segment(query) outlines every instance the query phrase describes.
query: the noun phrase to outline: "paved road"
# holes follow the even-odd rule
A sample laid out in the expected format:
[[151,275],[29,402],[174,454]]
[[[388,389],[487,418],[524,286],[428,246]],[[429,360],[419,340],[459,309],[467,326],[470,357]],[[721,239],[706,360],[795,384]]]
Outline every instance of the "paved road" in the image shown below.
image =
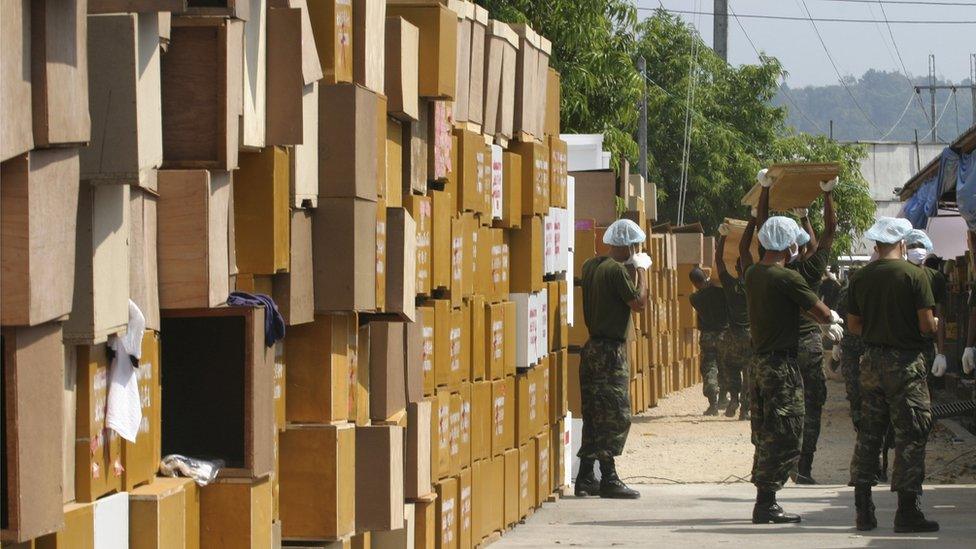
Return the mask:
[[809,548],[873,547],[890,548],[930,547],[939,549],[976,547],[976,484],[927,486],[922,503],[931,518],[941,521],[942,529],[939,533],[914,536],[894,533],[891,526],[896,505],[895,495],[885,490],[875,491],[879,529],[861,536],[853,527],[853,488],[841,486],[786,487],[778,498],[787,510],[800,513],[804,521],[798,525],[753,525],[749,520],[755,492],[751,484],[730,484],[636,485],[643,497],[637,501],[564,498],[555,504],[547,504],[521,525],[504,535],[492,548],[520,547],[687,547]]

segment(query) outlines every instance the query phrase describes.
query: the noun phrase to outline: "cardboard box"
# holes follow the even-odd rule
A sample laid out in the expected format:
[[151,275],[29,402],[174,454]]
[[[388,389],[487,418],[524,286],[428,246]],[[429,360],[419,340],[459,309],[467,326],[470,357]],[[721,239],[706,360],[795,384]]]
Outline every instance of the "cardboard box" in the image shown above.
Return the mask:
[[244,479],[219,480],[202,488],[200,502],[200,547],[267,547],[271,545],[272,510],[271,481],[267,478],[254,480]]
[[356,492],[364,496],[356,498],[356,527],[359,532],[373,530],[395,530],[403,527],[404,474],[404,428],[397,426],[356,426]]
[[[0,253],[3,257],[3,291],[0,295],[0,325],[35,325],[69,315],[72,310],[75,266],[76,242],[76,228],[79,201],[78,154],[76,149],[36,150],[0,163],[0,215],[4,220],[0,234]],[[91,218],[81,225],[90,228]],[[4,138],[8,134],[4,121]],[[14,5],[5,9],[15,10]]]
[[574,351],[568,354],[566,381],[567,379],[567,398],[569,411],[576,417],[582,417],[581,395],[580,388],[580,355]]
[[486,192],[483,175],[486,167],[490,168],[491,159],[484,146],[484,139],[480,134],[464,129],[457,129],[454,133],[458,140],[459,147],[458,154],[459,164],[456,171],[459,175],[457,190],[457,211],[471,211],[482,214],[487,212],[484,197]]
[[412,322],[416,319],[417,247],[417,228],[411,215],[403,208],[387,208],[387,244],[386,301],[385,312],[398,315],[402,320]]
[[370,376],[368,366],[370,362],[370,328],[367,323],[358,327],[356,359],[353,368],[353,376],[355,381],[351,387],[354,393],[351,399],[351,407],[353,411],[351,416],[357,425],[370,425],[369,408],[370,395],[369,386]]
[[448,383],[450,386],[455,387],[463,381],[467,377],[464,366],[465,365],[463,349],[464,345],[463,322],[463,315],[461,310],[457,309],[453,309],[450,314],[449,349],[449,365],[450,377]]
[[333,425],[292,425],[281,433],[281,474],[280,478],[282,533],[285,538],[306,539],[334,539],[353,534],[356,526],[356,503],[357,441],[356,428],[351,424]]
[[[523,207],[522,187],[523,183],[523,161],[522,156],[506,150],[503,154],[503,175],[502,214],[497,226],[505,228],[517,228],[521,226]],[[527,203],[524,212],[529,213],[532,209],[532,203]]]
[[142,418],[136,442],[122,441],[122,464],[123,468],[122,489],[128,491],[139,485],[152,481],[158,469],[161,456],[161,425],[160,404],[161,400],[160,377],[160,336],[158,332],[146,329],[142,338],[142,354],[139,360],[139,367],[135,370],[142,411]]
[[489,22],[487,9],[475,4],[472,22],[470,58],[470,76],[468,80],[469,90],[468,97],[469,101],[468,120],[475,124],[482,125],[484,121],[484,84],[486,60],[486,42],[487,26]]
[[271,275],[289,268],[289,202],[289,149],[282,147],[268,147],[257,153],[240,153],[240,169],[235,173],[233,189],[234,201],[236,261],[239,271],[246,273]]
[[520,517],[520,451],[517,447],[505,451],[503,456],[504,464],[504,521],[506,527],[515,524]]
[[403,323],[404,336],[405,372],[405,393],[407,403],[421,400],[424,395],[424,368],[425,346],[422,319],[418,317],[416,321]]
[[[812,163],[805,162],[776,164],[770,166],[766,176],[774,181],[770,189],[769,206],[771,210],[780,211],[785,211],[795,208],[806,208],[823,193],[818,186],[820,182],[831,180],[838,176],[840,167],[837,163]],[[741,201],[741,205],[757,207],[761,192],[761,186],[757,181]]]
[[308,0],[308,10],[325,84],[333,84],[337,82],[351,82],[353,78],[353,5],[347,0]]
[[521,373],[516,376],[517,395],[515,405],[517,412],[515,424],[515,440],[519,445],[523,445],[535,435],[541,422],[538,414],[540,406],[539,402],[542,391],[535,368],[529,368],[525,373]]
[[[171,39],[167,52],[161,59],[161,81],[163,149],[163,166],[167,168],[200,168],[232,170],[238,166],[239,119],[242,110],[243,72],[242,55],[244,22],[236,20],[217,18],[176,17],[172,19]],[[202,102],[200,98],[213,98]]]
[[377,170],[378,147],[381,128],[377,127],[380,104],[379,96],[365,88],[355,84],[342,83],[319,87],[319,171],[320,175],[319,192],[320,197],[359,198],[376,201],[379,181]]
[[512,143],[511,151],[521,157],[521,179],[522,215],[543,215],[547,212],[550,205],[549,160],[549,150],[546,145],[534,142],[522,143],[524,142]]
[[429,500],[419,500],[414,503],[415,531],[415,535],[412,547],[419,549],[434,549],[437,541],[439,540],[439,523],[436,519],[436,500],[432,498]]
[[460,473],[458,479],[458,533],[459,547],[472,547],[472,505],[473,501],[471,471],[470,469],[463,469]]
[[507,241],[507,237],[501,229],[493,229],[492,250],[492,275],[494,299],[498,301],[503,301],[508,298],[510,289],[510,247]]
[[[240,145],[242,149],[249,150],[265,147],[268,110],[268,78],[269,59],[268,34],[269,30],[267,0],[247,0],[249,13],[252,9],[255,13],[250,24],[245,24],[243,36],[243,76],[242,107],[240,123]],[[287,45],[279,43],[273,48],[272,55],[280,55],[280,50],[286,50],[288,54],[295,54]],[[288,4],[277,4],[276,7],[284,8]],[[278,73],[278,78],[285,73]]]
[[64,527],[57,532],[39,537],[25,545],[39,549],[59,549],[64,548],[95,549],[94,542],[94,505],[86,503],[69,503],[64,506]]
[[194,508],[187,503],[187,485],[190,479],[161,477],[150,484],[129,491],[129,547],[135,549],[154,549],[199,547],[199,538],[194,545],[187,530],[188,523],[192,521],[187,515],[195,510],[197,514],[196,521],[199,522],[199,507]]
[[[493,232],[501,229],[492,229],[481,224],[473,235],[476,239],[473,249],[474,253],[474,293],[483,296],[485,301],[496,301],[500,299],[495,294],[492,265],[492,249],[494,242]],[[484,220],[486,216],[480,216],[479,220]]]
[[385,311],[386,300],[387,256],[387,212],[385,199],[381,198],[376,205],[376,217],[374,230],[376,239],[374,273],[375,271],[375,311],[380,312]]
[[428,161],[427,170],[429,180],[443,181],[445,190],[456,196],[456,175],[457,155],[456,138],[452,135],[453,123],[452,107],[450,101],[427,101],[428,112],[426,116],[428,144]]
[[106,494],[122,490],[121,439],[115,431],[107,428],[104,411],[108,390],[110,365],[106,344],[76,346],[77,368],[76,392],[78,405],[76,419],[75,462],[75,498],[81,502],[90,502]]
[[701,263],[703,259],[703,237],[702,233],[678,233],[674,235],[676,242],[676,259],[679,264],[690,264],[697,265]]
[[475,295],[466,304],[470,311],[470,326],[468,330],[470,343],[468,356],[470,357],[470,380],[481,380],[487,378],[486,357],[486,304],[483,296]]
[[[340,311],[370,311],[376,309],[376,264],[375,257],[377,237],[376,225],[377,217],[377,204],[371,201],[347,198],[322,199],[313,219],[313,277],[317,312]],[[349,258],[351,261],[335,261],[337,257]]]
[[436,327],[436,315],[434,303],[418,307],[419,322],[421,326],[422,350],[421,361],[423,394],[429,396],[433,394],[437,384],[435,370],[437,348]]
[[231,186],[229,174],[204,170],[163,170],[159,172],[160,190],[157,213],[158,225],[159,298],[161,308],[196,307],[213,307],[225,301],[229,292],[228,283],[228,215]]
[[516,75],[518,68],[517,51],[520,46],[518,38],[516,34],[509,25],[493,20],[490,32],[493,37],[499,37],[503,40],[502,47],[503,57],[498,114],[496,125],[496,138],[509,139],[514,136],[514,128],[516,85]]
[[515,447],[516,384],[514,376],[492,382],[492,401],[491,454],[494,456],[501,455],[505,450]]
[[318,142],[319,128],[319,82],[314,82],[303,87],[302,95],[302,143],[294,145],[290,156],[291,161],[290,170],[290,191],[291,207],[296,208],[313,208],[318,206],[319,184],[319,146]]
[[511,272],[510,291],[519,293],[536,292],[543,289],[543,261],[544,243],[542,225],[542,218],[535,216],[530,217],[523,217],[520,229],[510,231],[510,246],[513,268]]
[[[276,432],[285,429],[287,419],[286,404],[286,369],[285,346],[284,341],[280,340],[275,343],[273,350],[274,359],[273,366],[273,379],[272,398],[274,410],[274,420]],[[277,456],[277,438],[275,441],[275,456]],[[276,466],[278,460],[275,458]]]
[[432,253],[431,288],[450,288],[452,276],[452,213],[454,209],[453,198],[449,192],[437,191],[431,191],[432,215],[432,230],[431,247]]
[[431,426],[432,424],[431,456],[432,478],[443,479],[449,476],[451,467],[451,437],[450,410],[451,401],[450,393],[445,387],[437,390],[432,405]]
[[78,204],[74,292],[71,313],[64,325],[64,341],[79,343],[92,343],[105,341],[109,335],[119,332],[128,323],[129,247],[130,228],[129,187],[125,185],[94,186],[82,181]]
[[387,111],[393,117],[407,122],[417,120],[419,116],[418,108],[419,30],[416,26],[401,17],[386,17],[385,56],[385,94],[388,100]]
[[519,516],[523,517],[527,516],[529,512],[537,506],[537,461],[536,440],[533,438],[526,443],[519,445],[519,482],[518,487],[519,493]]
[[515,107],[513,135],[525,141],[530,141],[536,137],[542,137],[536,135],[538,115],[537,111],[538,107],[537,89],[539,85],[537,79],[539,74],[538,70],[540,53],[540,37],[526,24],[511,24],[512,29],[519,35],[519,43],[516,62],[515,95]]
[[[567,143],[559,138],[558,132],[547,139],[547,143],[549,151],[549,164],[550,204],[555,207],[566,207],[568,199],[567,195],[568,185],[568,148]],[[556,112],[556,123],[558,127],[558,106]],[[558,90],[558,80],[556,86]]]
[[616,174],[611,170],[594,170],[592,171],[575,171],[568,174],[575,179],[574,187],[575,193],[573,198],[576,211],[576,219],[594,219],[597,226],[606,227],[617,219]]
[[[161,331],[163,335],[161,355],[165,361],[165,374],[162,378],[162,454],[206,455],[226,460],[220,475],[260,478],[273,470],[273,351],[265,346],[264,309],[248,307],[223,307],[207,309],[168,309],[163,312]],[[223,387],[222,391],[214,393],[213,387]]]
[[87,89],[90,113],[99,113],[91,119],[90,146],[79,149],[82,179],[122,183],[156,189],[155,180],[150,175],[151,170],[159,167],[163,161],[162,126],[159,17],[155,11],[151,13],[120,13],[87,18],[87,52],[89,79]]
[[350,368],[351,357],[348,341],[356,336],[349,333],[349,315],[339,313],[332,315],[317,315],[312,323],[289,328],[285,343],[288,360],[288,375],[286,379],[286,390],[289,397],[286,402],[286,419],[291,422],[331,423],[348,420],[349,406]]
[[455,89],[453,105],[455,116],[455,122],[460,127],[464,127],[468,120],[470,67],[470,60],[472,44],[472,29],[473,3],[461,0],[448,3],[448,7],[456,13],[458,26],[457,31],[457,41],[455,75]]
[[552,491],[550,461],[550,433],[546,431],[535,437],[536,457],[536,478],[537,482],[536,495],[536,505],[541,506]]
[[547,96],[545,114],[545,120],[544,133],[551,138],[559,139],[560,132],[561,82],[560,73],[550,66],[547,71],[548,74],[546,92]]
[[435,386],[449,386],[452,382],[452,333],[454,325],[454,313],[448,300],[431,300],[424,308],[424,319],[432,310],[433,322],[433,368]]
[[410,194],[404,197],[404,203],[405,207],[415,223],[415,248],[414,259],[416,275],[415,292],[420,295],[429,295],[431,290],[432,262],[432,205],[430,197]]
[[[303,74],[303,18],[302,9],[296,6],[280,5],[268,8],[266,14],[267,41],[266,108],[266,132],[265,141],[267,145],[291,145],[303,143],[305,117],[302,100],[306,85],[318,80],[315,76],[321,77],[321,70],[309,75],[308,81]],[[247,26],[253,25],[257,21],[252,21]],[[320,69],[316,65],[311,69]]]
[[460,389],[460,458],[461,469],[469,467],[472,461],[472,418],[471,383],[463,383]]
[[354,81],[376,93],[384,93],[386,17],[386,0],[353,0],[353,69]]
[[369,375],[370,379],[370,418],[375,421],[386,421],[404,412],[406,406],[404,382],[405,376],[403,326],[398,322],[374,321],[369,323],[370,329]]
[[404,497],[408,499],[417,499],[431,494],[431,464],[431,442],[434,434],[431,430],[432,407],[435,402],[431,399],[426,399],[415,402],[407,403],[406,453],[404,461]]
[[459,545],[459,494],[457,478],[449,478],[443,480],[436,485],[437,494],[435,519],[439,534],[436,546],[442,549],[457,549]]
[[493,418],[492,383],[487,381],[472,382],[470,390],[471,395],[470,402],[471,461],[481,460],[491,457]]
[[404,185],[403,190],[404,194],[412,193],[427,194],[428,144],[428,123],[430,108],[426,101],[418,101],[418,119],[409,123],[403,122],[403,141],[405,151],[402,158],[403,162]]
[[130,190],[130,229],[129,278],[130,298],[144,315],[147,329],[159,330],[158,254],[157,250],[158,236],[158,220],[157,211],[158,195],[143,189],[134,188]]
[[129,533],[129,501],[127,493],[118,493],[100,499],[93,504],[93,521],[94,547],[110,549],[124,549],[128,547]]
[[486,372],[489,379],[497,380],[505,376],[505,359],[504,355],[505,341],[505,322],[504,307],[502,303],[485,304],[486,313],[484,337]]
[[387,15],[402,17],[419,28],[419,74],[418,78],[419,96],[424,97],[443,98],[452,99],[455,95],[456,63],[458,31],[458,23],[456,14],[445,6],[437,5],[413,5],[408,3],[390,2],[387,8]]
[[290,211],[290,249],[288,263],[288,272],[278,273],[273,276],[273,297],[287,325],[292,326],[312,322],[314,318],[314,298],[312,256],[312,219],[313,213],[309,210],[298,209]]
[[385,121],[386,134],[385,145],[385,167],[386,175],[382,191],[389,207],[403,207],[403,137],[402,122],[386,116]]
[[3,29],[5,46],[0,53],[0,66],[3,66],[0,81],[0,114],[5,122],[0,126],[0,162],[29,151],[34,145],[31,109],[23,108],[31,103],[31,3],[26,1],[11,2],[4,9],[0,23]]
[[517,320],[517,307],[515,301],[507,301],[503,303],[505,323],[504,354],[504,371],[506,376],[514,376],[516,372],[517,338],[518,323]]
[[484,462],[483,474],[485,481],[484,489],[480,490],[476,489],[476,498],[481,500],[484,511],[484,536],[494,531],[501,531],[505,525],[505,511],[507,507],[505,473],[505,458],[502,454]]
[[540,343],[543,339],[545,316],[542,311],[541,300],[546,298],[541,293],[519,293],[511,295],[515,308],[514,314],[515,358],[514,366],[518,368],[526,368],[535,364],[540,356]]
[[[5,478],[3,484],[4,523],[0,535],[5,543],[23,541],[61,529],[64,524],[61,481],[63,468],[62,460],[63,414],[55,412],[63,410],[64,388],[64,348],[61,343],[61,325],[56,322],[29,328],[5,328],[0,334],[2,338],[3,423],[2,434]],[[83,419],[87,423],[90,417],[86,414]],[[82,397],[87,400],[87,392]]]
[[449,469],[448,474],[455,477],[460,471],[463,465],[462,438],[462,414],[463,402],[459,393],[451,393],[449,401]]
[[415,522],[416,518],[415,503],[407,503],[403,505],[404,527],[402,528],[390,531],[375,531],[371,532],[371,549],[413,549],[416,547],[415,542],[416,531]]

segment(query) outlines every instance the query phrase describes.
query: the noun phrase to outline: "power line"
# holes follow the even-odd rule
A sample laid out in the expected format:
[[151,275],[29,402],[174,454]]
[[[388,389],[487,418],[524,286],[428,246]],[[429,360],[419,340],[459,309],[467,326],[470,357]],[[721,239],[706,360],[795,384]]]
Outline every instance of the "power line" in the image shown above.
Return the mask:
[[837,77],[839,82],[847,92],[855,106],[869,123],[875,128],[879,135],[882,133],[880,129],[858,102],[852,91],[843,78],[816,24],[813,19],[811,14],[806,4],[805,0],[800,0],[805,11],[823,49]]
[[904,0],[820,0],[825,2],[846,3],[876,3],[881,4],[904,5],[935,6],[951,6],[976,7],[976,3],[972,3],[952,1],[944,1],[940,0],[936,1]]
[[927,122],[929,122],[929,117],[922,103],[920,94],[915,93],[915,86],[908,74],[908,72],[900,52],[897,41],[895,39],[884,5],[881,0],[877,0],[879,6],[881,10],[891,41],[893,45],[899,62],[902,69],[902,73],[912,90],[912,97],[917,98],[917,104]]
[[[760,19],[777,20],[806,21],[848,23],[876,23],[876,20],[866,19],[824,18],[820,18],[789,16],[780,16],[756,14],[739,14],[739,17]],[[976,20],[889,20],[889,24],[928,25],[969,25],[976,24]],[[640,11],[655,11],[662,9],[666,12],[680,14],[713,16],[712,12],[705,12],[694,10],[682,10],[666,8],[656,8],[637,7],[636,9]]]

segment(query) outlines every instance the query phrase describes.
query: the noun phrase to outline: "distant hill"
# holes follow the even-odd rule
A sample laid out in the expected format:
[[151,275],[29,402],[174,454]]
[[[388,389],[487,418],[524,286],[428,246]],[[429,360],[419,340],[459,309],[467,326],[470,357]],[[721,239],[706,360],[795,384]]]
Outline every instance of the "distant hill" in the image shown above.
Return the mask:
[[[876,129],[856,107],[847,91],[841,85],[813,86],[792,89],[783,84],[773,100],[774,104],[787,107],[789,111],[787,123],[801,133],[827,134],[832,119],[834,139],[846,141],[862,140],[866,141],[877,140],[892,127],[902,114],[910,96],[915,95],[906,78],[898,72],[870,70],[859,78],[849,77],[848,86],[862,108],[880,129]],[[937,130],[940,141],[950,141],[973,124],[971,91],[967,88],[958,91],[954,100],[950,90],[941,90],[937,93],[936,118],[941,117]],[[895,129],[887,136],[886,140],[913,141],[917,128],[920,141],[929,131],[930,94],[922,89],[920,104],[916,98]],[[927,77],[913,77],[913,83],[927,84]],[[960,84],[969,84],[968,78]],[[941,80],[938,84],[950,84]]]

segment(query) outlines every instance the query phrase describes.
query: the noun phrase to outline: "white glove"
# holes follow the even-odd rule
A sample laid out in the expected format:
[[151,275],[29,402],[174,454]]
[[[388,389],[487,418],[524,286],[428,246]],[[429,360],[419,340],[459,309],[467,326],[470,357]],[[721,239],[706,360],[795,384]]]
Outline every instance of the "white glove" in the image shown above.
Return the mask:
[[963,353],[962,360],[963,371],[967,374],[972,374],[975,369],[976,371],[976,347],[966,347]]
[[835,325],[844,324],[843,318],[834,310],[830,310],[831,315],[830,324]]
[[728,236],[730,232],[730,229],[728,225],[729,224],[723,223],[718,227],[718,232],[720,236]]
[[826,193],[832,191],[838,182],[838,177],[836,177],[831,180],[820,182],[820,187],[822,191]]
[[835,344],[832,349],[831,353],[833,361],[840,362],[842,359],[843,354],[840,344]]
[[761,186],[766,188],[771,187],[773,183],[773,179],[767,176],[768,169],[764,168],[758,172],[757,176],[757,180]]
[[844,333],[843,330],[839,324],[830,324],[825,327],[825,332],[827,336],[831,341],[836,342],[840,342],[843,338]]
[[942,354],[937,354],[934,359],[931,370],[931,373],[936,377],[942,377],[945,373],[947,368],[946,357]]
[[652,264],[652,260],[648,254],[643,252],[632,255],[629,261],[632,264],[636,267],[645,270],[650,268]]
[[793,214],[799,218],[806,218],[808,215],[808,209],[806,208],[794,208],[792,211]]

